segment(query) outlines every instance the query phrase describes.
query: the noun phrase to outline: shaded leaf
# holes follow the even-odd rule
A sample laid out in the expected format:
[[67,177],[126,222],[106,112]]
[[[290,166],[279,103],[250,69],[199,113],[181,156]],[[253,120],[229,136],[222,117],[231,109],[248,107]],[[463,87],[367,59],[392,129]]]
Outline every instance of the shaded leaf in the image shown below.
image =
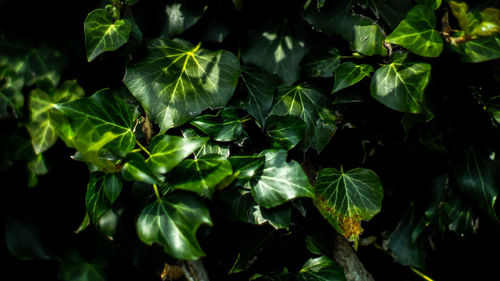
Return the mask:
[[259,155],[257,156],[232,156],[227,159],[231,162],[232,168],[235,174],[237,173],[238,175],[234,183],[235,186],[240,186],[249,189],[251,188],[251,181],[254,176],[259,173],[263,166],[265,161],[265,155]]
[[313,258],[309,259],[303,266],[301,270],[297,274],[297,279],[301,281],[319,281],[323,280],[334,281],[346,281],[346,279],[343,268],[338,264],[326,256],[319,256],[321,257]]
[[442,51],[443,46],[443,42],[438,31],[434,29],[436,25],[436,18],[432,9],[424,5],[417,5],[409,11],[406,17],[385,40],[387,42],[399,45],[418,55],[428,57],[438,57]]
[[242,67],[241,76],[242,86],[248,94],[249,101],[245,108],[249,114],[253,116],[259,126],[264,127],[266,118],[272,105],[273,97],[274,92],[277,86],[277,80],[275,76],[267,73],[263,70],[253,65],[245,65]]
[[10,252],[15,258],[23,260],[42,259],[51,259],[48,248],[48,243],[42,238],[44,237],[36,225],[28,220],[22,220],[6,217],[4,224],[5,234],[5,245]]
[[316,197],[315,204],[319,211],[338,232],[350,241],[355,242],[356,248],[359,236],[362,232],[361,221],[368,221],[380,211],[383,194],[382,186],[379,178],[372,170],[363,168],[357,168],[344,173],[333,168],[326,168],[318,171],[315,187]]
[[107,197],[105,193],[105,174],[97,172],[99,173],[91,173],[89,181],[85,198],[85,202],[87,213],[91,222],[93,223],[97,223],[100,217],[106,212],[111,209],[111,201]]
[[265,155],[265,161],[263,169],[251,180],[251,192],[253,197],[258,204],[266,208],[272,208],[280,205],[294,198],[301,197],[313,197],[312,187],[309,182],[307,176],[298,163],[294,161],[286,162],[287,152],[284,150],[270,149],[262,151],[259,155]]
[[211,199],[216,186],[220,182],[233,173],[231,163],[227,159],[220,155],[209,154],[211,155],[205,155],[197,159],[186,159],[184,160],[168,174],[169,181],[175,189],[181,189],[195,192],[200,195]]
[[244,62],[254,64],[262,68],[269,73],[276,74],[284,84],[289,85],[294,83],[300,77],[300,69],[299,64],[306,52],[304,28],[300,25],[291,25],[288,21],[276,26],[259,30],[251,30],[249,35],[250,41],[247,48],[243,50],[242,57]]
[[441,207],[444,219],[444,223],[447,225],[448,229],[454,232],[460,237],[466,239],[470,237],[477,232],[478,224],[478,219],[476,215],[473,210],[472,205],[469,204],[463,199],[453,192],[449,192],[447,202],[444,202]]
[[125,162],[122,168],[122,175],[125,180],[130,181],[140,181],[151,184],[160,184],[161,180],[156,173],[152,170],[151,166],[146,163],[144,158],[141,154],[137,153],[129,153],[124,160]]
[[303,67],[306,74],[311,77],[323,77],[325,78],[333,76],[333,73],[340,63],[340,55],[338,49],[334,48],[319,47],[311,49],[304,57],[301,63]]
[[102,9],[97,9],[89,13],[84,23],[84,28],[87,58],[89,62],[94,60],[98,56],[104,52],[116,50],[123,45],[129,40],[130,33],[132,28],[132,24],[130,19],[126,19],[114,20],[112,14],[106,10]]
[[296,116],[291,115],[279,116],[273,115],[268,118],[268,123],[266,129],[266,136],[268,139],[272,148],[280,148],[284,149],[289,150],[296,146],[305,136],[306,125],[303,120]]
[[199,45],[195,47],[186,41],[163,39],[156,39],[151,42],[148,48],[149,52],[146,58],[137,61],[127,66],[124,83],[149,114],[150,119],[160,125],[161,133],[170,128],[182,125],[205,109],[210,108],[217,108],[225,106],[233,94],[240,74],[240,69],[238,60],[232,53],[224,50],[212,51],[201,49]]
[[384,46],[384,39],[385,37],[381,31],[378,25],[355,25],[354,28],[355,34],[354,45],[354,49],[358,52],[362,54],[370,56],[375,55],[387,56],[387,50]]
[[149,245],[156,243],[162,245],[166,253],[175,258],[186,260],[193,260],[205,255],[200,246],[196,238],[196,233],[201,224],[213,225],[207,208],[204,203],[199,197],[185,193],[173,193],[166,196],[164,200],[152,202],[143,209],[137,221],[137,229],[139,237],[143,242]]
[[166,5],[166,11],[167,19],[163,31],[163,36],[167,37],[171,37],[180,34],[187,29],[196,23],[202,16],[206,10],[208,6],[201,1],[182,1],[177,1]]
[[21,91],[24,85],[25,80],[24,80],[23,76],[18,73],[8,65],[0,65],[0,118],[2,119],[7,117],[12,114],[16,117],[20,115],[20,111],[24,103],[24,97]]
[[411,113],[425,113],[430,114],[424,103],[424,90],[429,81],[431,66],[426,63],[413,63],[405,62],[406,55],[395,57],[392,63],[383,66],[376,70],[371,80],[370,92],[373,97],[383,104],[394,110]]
[[302,119],[306,123],[305,145],[312,147],[320,153],[330,140],[336,130],[336,117],[330,109],[331,99],[315,89],[305,85],[299,85],[294,87],[283,86],[278,88],[278,92],[272,109],[270,115],[293,115]]
[[442,0],[416,0],[417,3],[426,5],[434,10],[438,9],[441,5],[442,4]]
[[118,197],[122,191],[123,185],[121,177],[118,174],[115,173],[111,174],[106,174],[104,178],[104,192],[106,196],[111,203],[115,202]]
[[405,16],[408,11],[412,6],[412,1],[408,0],[386,0],[382,1],[376,0],[365,0],[365,5],[369,7],[377,18],[382,18],[391,28],[395,28]]
[[264,249],[274,238],[274,232],[264,233],[266,234],[257,233],[254,238],[243,244],[238,250],[238,256],[232,267],[228,273],[228,275],[244,271],[254,264],[257,259],[258,259],[259,255]]
[[485,37],[479,37],[476,39],[462,43],[458,43],[454,48],[452,45],[452,49],[459,53],[463,61],[467,62],[476,63],[483,62],[500,58],[500,37],[497,33],[496,35]]
[[357,65],[351,62],[347,62],[338,66],[335,72],[335,84],[332,90],[332,94],[340,90],[351,86],[361,81],[364,77],[369,76],[372,71],[373,73],[373,67],[367,64]]
[[163,174],[168,172],[171,170],[192,153],[207,143],[208,138],[197,137],[195,138],[185,138],[168,135],[158,135],[152,139],[150,145],[150,152],[151,154],[147,161],[156,173]]
[[240,120],[238,114],[235,109],[231,108],[224,108],[215,115],[204,115],[195,117],[190,123],[209,136],[215,141],[224,142],[232,141],[237,139],[241,135],[243,128]]

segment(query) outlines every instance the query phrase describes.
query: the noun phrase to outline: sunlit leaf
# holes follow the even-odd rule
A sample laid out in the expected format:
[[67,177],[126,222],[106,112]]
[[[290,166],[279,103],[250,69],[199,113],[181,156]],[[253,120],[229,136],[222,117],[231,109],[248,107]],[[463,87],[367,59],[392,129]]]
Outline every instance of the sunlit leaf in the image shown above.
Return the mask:
[[156,201],[146,206],[142,211],[137,221],[137,231],[140,239],[146,244],[151,245],[154,243],[160,244],[164,249],[166,253],[175,258],[186,260],[193,260],[205,255],[200,246],[196,238],[196,233],[201,224],[213,225],[207,208],[202,200],[198,197],[190,194],[182,193],[172,193],[160,201]]
[[[225,158],[229,157],[230,153],[229,147],[229,143],[222,143],[210,140],[202,145],[199,149],[194,152],[194,155],[199,158],[205,155],[211,154],[215,154],[224,156]],[[188,128],[182,131],[182,133],[184,138],[204,138],[207,136],[200,132],[196,129],[192,128]]]
[[122,175],[125,180],[130,181],[140,181],[151,184],[160,184],[161,180],[156,173],[152,170],[151,166],[146,163],[144,158],[141,154],[137,153],[129,153],[124,160],[125,162],[122,168]]
[[98,56],[104,52],[116,50],[128,41],[132,27],[131,19],[124,19],[114,20],[111,13],[103,9],[97,9],[88,14],[87,18],[85,19],[84,28],[87,57],[89,62],[94,60]]
[[273,115],[268,118],[268,123],[266,129],[266,135],[269,141],[272,148],[281,148],[289,150],[296,146],[305,136],[306,125],[304,121],[300,118],[296,116],[291,115],[279,116]]
[[224,108],[215,115],[208,115],[210,114],[195,117],[190,123],[209,136],[216,141],[222,142],[233,141],[237,139],[241,135],[243,128],[239,116],[235,109],[231,108]]
[[315,187],[316,197],[315,204],[320,212],[339,233],[354,243],[356,247],[359,236],[362,232],[361,221],[368,221],[378,213],[381,209],[381,204],[383,196],[383,189],[379,178],[372,170],[363,168],[357,168],[347,172],[339,171],[333,168],[326,168],[318,171]]
[[251,188],[251,180],[254,176],[260,172],[265,162],[265,155],[260,155],[258,156],[232,156],[228,158],[231,163],[234,173],[237,173],[238,175],[234,183],[235,186],[240,186],[249,189]]
[[240,74],[240,67],[237,58],[230,52],[224,50],[212,51],[201,49],[199,45],[195,47],[186,41],[163,39],[156,39],[150,43],[147,57],[136,61],[127,67],[124,83],[149,114],[150,118],[159,125],[162,133],[170,128],[182,125],[205,109],[210,108],[217,108],[225,106],[233,94]]
[[351,62],[347,62],[338,66],[335,72],[335,84],[332,90],[332,94],[343,89],[351,86],[361,81],[364,77],[369,76],[372,71],[373,73],[373,67],[367,64],[357,65]]
[[167,19],[163,31],[163,35],[167,37],[171,37],[177,35],[181,33],[193,25],[199,20],[206,10],[208,6],[201,1],[176,1],[172,3],[166,5],[166,11]]
[[362,54],[370,56],[375,55],[387,56],[387,50],[384,46],[384,39],[385,37],[381,31],[378,25],[369,25],[355,25],[354,28],[355,33],[354,46],[354,50]]

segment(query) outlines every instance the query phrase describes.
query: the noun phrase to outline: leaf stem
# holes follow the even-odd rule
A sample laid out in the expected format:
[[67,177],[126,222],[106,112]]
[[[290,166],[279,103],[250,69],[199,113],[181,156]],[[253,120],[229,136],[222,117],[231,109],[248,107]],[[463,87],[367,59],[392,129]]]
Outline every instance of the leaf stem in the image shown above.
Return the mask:
[[434,280],[430,278],[415,268],[410,266],[410,269],[423,279],[427,281],[434,281]]
[[142,151],[144,151],[149,157],[151,154],[136,138],[136,143]]
[[160,196],[158,188],[156,184],[153,184],[154,191],[157,199],[159,201],[161,201],[161,196]]

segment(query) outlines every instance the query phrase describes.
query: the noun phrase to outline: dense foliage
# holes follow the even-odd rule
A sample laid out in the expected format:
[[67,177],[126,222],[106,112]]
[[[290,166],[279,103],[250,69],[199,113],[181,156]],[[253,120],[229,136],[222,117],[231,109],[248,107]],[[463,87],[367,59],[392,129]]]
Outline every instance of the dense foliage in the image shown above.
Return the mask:
[[343,237],[375,280],[480,280],[496,274],[495,263],[500,258],[499,225],[495,202],[499,192],[500,96],[500,12],[497,1],[385,0],[288,1],[232,0],[140,0],[84,1],[75,6],[62,1],[0,1],[0,115],[2,127],[1,173],[3,180],[4,257],[8,258],[7,271],[20,279],[103,280],[175,280],[206,273],[211,280],[357,280],[339,259],[335,237]]

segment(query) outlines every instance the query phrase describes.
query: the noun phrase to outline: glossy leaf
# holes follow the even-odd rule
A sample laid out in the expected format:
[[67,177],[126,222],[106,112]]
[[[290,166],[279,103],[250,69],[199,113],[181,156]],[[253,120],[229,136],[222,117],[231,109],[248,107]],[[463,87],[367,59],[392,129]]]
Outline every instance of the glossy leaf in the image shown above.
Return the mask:
[[267,73],[263,70],[253,65],[243,65],[241,73],[241,81],[243,87],[248,94],[249,101],[245,108],[249,114],[255,118],[258,125],[265,127],[265,122],[272,105],[273,97],[274,92],[277,86],[277,80],[275,76]]
[[438,31],[434,29],[436,25],[436,18],[432,9],[424,5],[417,5],[409,11],[406,17],[385,40],[387,42],[399,45],[418,55],[428,57],[437,57],[441,54],[443,46],[443,42]]
[[[229,143],[221,143],[209,140],[209,141],[202,145],[198,150],[193,153],[198,158],[199,158],[205,155],[212,154],[222,155],[226,158],[230,156]],[[199,138],[203,137],[203,133],[202,133],[197,130],[193,128],[189,128],[182,131],[183,137],[186,138]]]
[[301,63],[304,68],[306,74],[311,77],[321,77],[325,78],[332,77],[333,73],[340,63],[340,55],[338,49],[334,48],[329,48],[322,47],[318,48],[314,48],[305,55]]
[[500,31],[500,10],[493,8],[486,8],[481,14],[481,22],[472,28],[471,34],[476,34],[480,36],[490,36]]
[[468,5],[464,2],[449,1],[449,6],[450,4],[451,11],[455,17],[458,21],[459,25],[462,30],[467,31],[468,27],[469,18],[467,17]]
[[427,6],[435,10],[439,8],[441,6],[442,2],[442,0],[416,0],[417,3],[426,5]]
[[456,51],[461,55],[462,60],[466,62],[476,63],[483,62],[500,58],[500,37],[497,33],[496,35],[485,37],[479,37],[476,39],[462,43],[456,44],[458,45],[452,49]]
[[197,159],[185,159],[173,170],[168,174],[170,183],[172,184],[175,189],[180,189],[195,192],[200,195],[211,199],[216,186],[220,182],[233,173],[231,163],[227,159],[220,155],[205,155]]
[[129,39],[130,34],[132,27],[131,19],[126,19],[114,20],[111,13],[103,9],[97,9],[89,13],[85,21],[84,28],[87,58],[89,62],[94,60],[98,56],[103,53],[109,51],[113,51],[124,45]]
[[451,192],[448,194],[448,198],[447,202],[442,203],[441,210],[444,217],[444,221],[448,228],[450,230],[456,233],[459,237],[467,239],[477,232],[479,219],[473,210],[473,206],[467,203],[464,199],[455,194]]
[[428,111],[425,106],[424,99],[424,90],[429,81],[431,66],[426,63],[413,63],[405,62],[406,56],[396,56],[392,63],[388,64],[377,69],[372,77],[370,89],[371,95],[380,102],[392,109],[399,111],[411,113],[427,113]]
[[384,40],[385,36],[381,31],[378,25],[355,25],[354,28],[355,33],[354,46],[354,50],[362,54],[370,56],[375,55],[387,56],[387,50],[384,46]]
[[125,180],[130,181],[140,181],[151,184],[160,184],[161,180],[158,176],[146,162],[144,158],[141,154],[137,153],[129,153],[124,160],[125,162],[122,168],[122,175]]
[[167,37],[171,37],[180,34],[187,29],[196,23],[202,16],[206,10],[208,6],[204,4],[199,1],[176,1],[172,3],[166,5],[166,11],[167,19],[163,31],[163,35]]
[[493,161],[479,151],[473,148],[467,150],[464,161],[456,169],[456,183],[461,191],[468,195],[469,197],[474,199],[478,206],[491,216],[495,220],[500,221],[497,216],[494,207],[498,194],[497,180],[496,179],[497,171]]
[[372,71],[373,73],[373,67],[367,64],[357,65],[351,62],[347,62],[338,66],[335,72],[335,84],[332,90],[332,94],[338,91],[351,86],[361,81],[364,77],[369,76]]
[[52,105],[50,114],[60,137],[65,141],[68,146],[76,148],[86,160],[102,169],[110,171],[116,171],[116,167],[112,161],[100,157],[99,152],[104,148],[119,156],[124,156],[135,147],[135,137],[132,131],[133,125],[133,117],[132,112],[124,100],[110,92],[104,91],[98,92],[90,97],[70,102]]
[[339,171],[333,168],[326,168],[318,171],[315,187],[316,197],[315,204],[319,211],[338,232],[351,241],[355,243],[356,248],[359,236],[362,232],[361,221],[368,221],[378,213],[381,209],[381,204],[383,196],[383,189],[379,178],[372,170],[363,168],[357,168],[347,172]]
[[89,217],[91,222],[97,223],[99,218],[106,212],[111,209],[111,202],[107,197],[105,193],[105,174],[101,173],[91,173],[89,181],[87,188],[87,192],[85,198],[85,202],[87,213]]
[[122,191],[123,185],[121,177],[118,174],[115,173],[111,174],[106,174],[104,178],[104,192],[110,203],[114,203]]
[[277,26],[260,30],[255,30],[249,31],[249,35],[250,41],[247,48],[243,50],[242,57],[244,62],[254,64],[262,68],[269,73],[276,74],[284,84],[289,85],[293,84],[299,78],[300,72],[299,64],[303,57],[306,51],[304,29],[301,25],[291,25],[288,21]]
[[156,173],[161,174],[167,173],[180,163],[184,159],[207,143],[208,138],[185,138],[168,135],[158,135],[151,140],[150,147],[150,156],[147,160],[148,162]]
[[185,41],[164,39],[155,39],[149,46],[149,53],[146,58],[137,61],[127,67],[124,83],[149,114],[150,118],[159,125],[162,133],[170,128],[182,125],[205,109],[210,108],[217,108],[225,106],[233,94],[240,74],[239,62],[233,54],[225,50],[215,51],[210,51],[196,47]]
[[235,174],[237,173],[238,175],[234,183],[235,186],[240,186],[249,189],[251,188],[251,181],[253,177],[261,171],[263,166],[265,162],[265,158],[264,154],[259,156],[232,156],[227,159],[231,162],[232,168]]
[[306,126],[305,122],[297,116],[290,115],[280,116],[273,115],[268,118],[268,124],[266,128],[266,136],[268,139],[272,148],[281,148],[287,150],[289,150],[296,146],[300,141],[304,139],[305,134]]
[[293,161],[287,162],[286,159],[287,154],[286,150],[270,149],[262,151],[259,155],[265,155],[265,161],[263,169],[251,180],[251,192],[253,197],[257,203],[265,208],[272,208],[280,205],[292,199],[299,197],[313,197],[312,187],[305,173],[297,162]]
[[391,28],[395,28],[405,16],[408,11],[413,5],[412,1],[408,0],[387,0],[383,1],[375,0],[367,0],[363,1],[358,1],[362,4],[370,8],[370,9],[374,14],[377,18],[382,18]]
[[204,115],[195,117],[190,123],[209,136],[216,141],[223,142],[234,141],[241,135],[243,128],[240,120],[238,114],[235,109],[231,108],[224,108],[215,115]]
[[343,268],[338,264],[326,256],[321,256],[316,258],[312,258],[307,261],[297,275],[297,280],[304,281],[319,281],[323,280],[334,281],[345,281],[347,280],[345,276]]
[[200,246],[196,238],[196,233],[201,224],[213,225],[207,208],[204,203],[199,197],[184,193],[173,193],[162,200],[151,203],[142,210],[137,221],[137,231],[140,239],[145,243],[149,245],[156,243],[162,245],[166,253],[175,258],[185,260],[193,260],[205,255]]
[[302,119],[306,123],[305,145],[312,147],[320,153],[328,143],[336,130],[336,118],[329,106],[331,103],[330,99],[317,90],[305,85],[299,85],[294,87],[283,86],[278,88],[278,92],[272,109],[270,115],[293,115]]

